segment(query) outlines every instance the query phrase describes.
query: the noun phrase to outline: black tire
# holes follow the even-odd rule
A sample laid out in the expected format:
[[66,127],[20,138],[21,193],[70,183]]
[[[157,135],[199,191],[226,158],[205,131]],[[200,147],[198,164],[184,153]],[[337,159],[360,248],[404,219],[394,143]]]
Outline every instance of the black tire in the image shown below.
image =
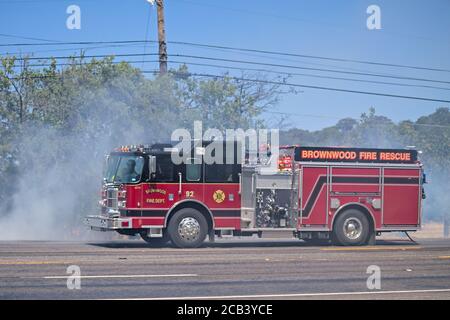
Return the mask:
[[[185,208],[178,211],[171,217],[167,230],[170,238],[172,242],[176,247],[183,248],[195,248],[200,246],[204,241],[208,232],[208,224],[204,216],[198,211],[194,209],[190,208]],[[183,234],[183,229],[188,231],[192,230],[192,234]],[[182,224],[192,226],[191,230],[187,229],[189,227],[183,228]]]
[[166,245],[170,242],[170,239],[165,230],[163,232],[163,237],[159,238],[148,237],[147,233],[145,232],[140,233],[141,238],[146,242],[152,247],[162,247]]
[[360,211],[356,209],[348,209],[339,215],[336,219],[333,230],[333,241],[339,245],[348,246],[356,246],[365,245],[369,238],[371,230],[369,222],[365,214]]

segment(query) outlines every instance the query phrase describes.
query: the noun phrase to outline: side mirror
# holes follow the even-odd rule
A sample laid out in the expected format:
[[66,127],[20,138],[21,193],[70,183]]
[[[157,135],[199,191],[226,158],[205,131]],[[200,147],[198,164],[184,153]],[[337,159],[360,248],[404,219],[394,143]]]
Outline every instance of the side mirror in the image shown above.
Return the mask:
[[156,172],[156,157],[154,156],[149,156],[149,177],[152,177]]

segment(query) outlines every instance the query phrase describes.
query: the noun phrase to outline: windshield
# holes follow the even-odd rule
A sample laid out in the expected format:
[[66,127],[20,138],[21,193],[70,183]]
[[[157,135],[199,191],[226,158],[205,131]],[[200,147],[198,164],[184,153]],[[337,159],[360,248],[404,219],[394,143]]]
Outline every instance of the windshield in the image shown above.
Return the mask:
[[144,164],[144,159],[142,156],[126,155],[112,155],[108,157],[104,178],[105,181],[111,183],[135,183],[140,181]]

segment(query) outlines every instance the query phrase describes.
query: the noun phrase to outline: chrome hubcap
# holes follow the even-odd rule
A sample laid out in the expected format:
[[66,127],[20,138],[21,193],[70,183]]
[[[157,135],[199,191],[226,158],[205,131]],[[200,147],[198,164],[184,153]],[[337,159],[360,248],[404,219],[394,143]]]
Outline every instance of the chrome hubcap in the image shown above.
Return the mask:
[[354,240],[358,239],[361,235],[362,231],[362,224],[360,220],[354,217],[345,220],[343,228],[344,233],[348,239]]
[[194,241],[198,239],[200,232],[200,225],[196,219],[191,217],[186,217],[181,220],[178,226],[178,233],[181,238],[187,241],[193,242]]

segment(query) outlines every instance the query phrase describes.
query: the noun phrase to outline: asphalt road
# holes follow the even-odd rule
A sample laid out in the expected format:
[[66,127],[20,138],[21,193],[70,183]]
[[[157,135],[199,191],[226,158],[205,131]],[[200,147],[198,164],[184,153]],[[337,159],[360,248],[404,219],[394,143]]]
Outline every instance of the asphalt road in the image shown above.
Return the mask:
[[[145,299],[174,298],[189,299],[413,299],[450,299],[450,240],[422,240],[417,245],[406,241],[378,241],[376,246],[356,248],[308,245],[299,240],[233,239],[218,241],[198,249],[150,248],[142,241],[133,240],[117,242],[85,243],[61,242],[0,242],[0,299]],[[379,266],[381,274],[381,290],[369,290],[367,286],[367,268],[372,265]],[[79,266],[81,272],[80,289],[68,289],[67,268],[71,265]],[[73,285],[77,282],[69,279],[69,283]]]

